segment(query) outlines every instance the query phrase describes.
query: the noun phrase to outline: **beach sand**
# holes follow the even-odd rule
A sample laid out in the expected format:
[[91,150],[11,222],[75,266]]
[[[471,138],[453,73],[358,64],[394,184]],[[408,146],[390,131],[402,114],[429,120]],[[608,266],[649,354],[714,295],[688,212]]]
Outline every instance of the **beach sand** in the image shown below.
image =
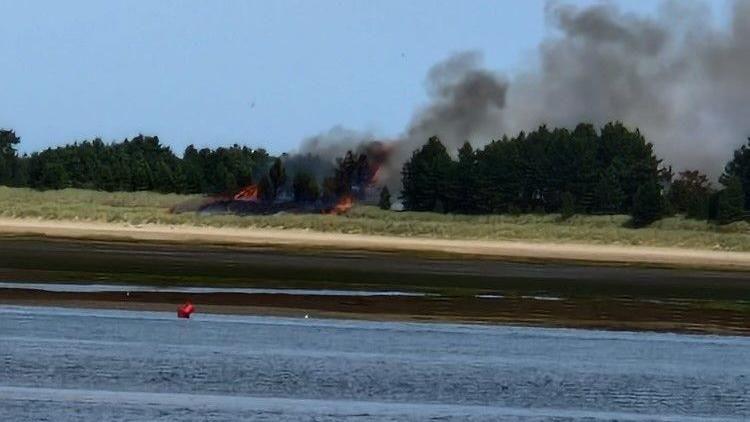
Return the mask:
[[29,219],[6,219],[0,219],[0,235],[11,236],[31,236],[67,239],[116,241],[161,242],[200,245],[287,247],[305,249],[372,251],[481,257],[510,260],[542,262],[567,262],[723,270],[750,271],[750,253],[674,248],[559,243],[543,243],[520,241],[461,240],[329,233],[296,230],[178,226],[147,224],[137,226],[113,223],[70,221],[53,221]]

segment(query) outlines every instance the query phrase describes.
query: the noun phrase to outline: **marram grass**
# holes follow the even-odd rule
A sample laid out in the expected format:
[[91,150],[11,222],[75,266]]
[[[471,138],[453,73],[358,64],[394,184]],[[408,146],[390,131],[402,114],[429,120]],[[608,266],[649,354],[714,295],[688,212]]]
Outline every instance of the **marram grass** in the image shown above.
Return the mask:
[[0,218],[38,218],[48,220],[77,220],[137,224],[159,224],[221,227],[299,229],[329,232],[405,236],[410,237],[497,240],[515,240],[623,245],[662,246],[722,250],[750,251],[750,224],[743,222],[723,226],[677,217],[665,218],[644,229],[625,228],[628,216],[594,216],[576,215],[564,221],[557,214],[540,215],[530,214],[516,215],[454,215],[433,213],[397,212],[384,211],[372,206],[355,206],[348,214],[340,216],[307,214],[303,215],[285,214],[266,216],[203,215],[193,213],[172,214],[168,211],[172,206],[190,200],[200,200],[201,196],[194,196],[145,192],[119,192],[113,193],[73,189],[41,192],[29,189],[0,187]]

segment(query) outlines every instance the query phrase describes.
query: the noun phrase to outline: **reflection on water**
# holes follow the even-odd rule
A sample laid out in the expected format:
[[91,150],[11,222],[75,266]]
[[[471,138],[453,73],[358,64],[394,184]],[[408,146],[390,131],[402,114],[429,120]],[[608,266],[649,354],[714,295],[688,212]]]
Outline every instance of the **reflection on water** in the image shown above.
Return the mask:
[[388,323],[235,316],[197,315],[195,320],[179,320],[167,313],[15,307],[5,306],[0,307],[0,414],[5,421],[134,420],[228,421],[246,419],[276,421],[395,421],[440,420],[469,421],[667,420],[747,420],[750,416],[750,338],[436,324]]
[[213,293],[265,294],[281,294],[315,296],[412,296],[419,297],[428,295],[424,293],[393,291],[384,291],[325,289],[259,288],[215,287],[160,286],[114,284],[80,284],[46,283],[0,282],[0,289],[21,289],[38,290],[50,292],[71,292],[84,293],[107,292],[125,292],[184,293],[190,294]]

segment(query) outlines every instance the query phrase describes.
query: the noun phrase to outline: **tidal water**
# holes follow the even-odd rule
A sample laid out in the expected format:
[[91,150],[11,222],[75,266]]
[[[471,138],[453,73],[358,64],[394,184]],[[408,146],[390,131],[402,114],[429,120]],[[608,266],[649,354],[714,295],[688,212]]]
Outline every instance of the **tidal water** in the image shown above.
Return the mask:
[[750,421],[750,338],[509,327],[207,315],[198,314],[192,320],[178,320],[170,313],[0,306],[0,421],[366,421]]
[[363,297],[382,296],[403,296],[420,297],[427,296],[427,293],[408,292],[402,291],[322,289],[272,288],[211,287],[177,286],[159,286],[124,284],[72,283],[40,283],[18,282],[4,282],[0,283],[0,289],[23,289],[53,292],[70,292],[87,293],[110,292],[167,293],[183,293],[192,294],[219,293],[250,294],[280,294],[314,296],[359,296]]

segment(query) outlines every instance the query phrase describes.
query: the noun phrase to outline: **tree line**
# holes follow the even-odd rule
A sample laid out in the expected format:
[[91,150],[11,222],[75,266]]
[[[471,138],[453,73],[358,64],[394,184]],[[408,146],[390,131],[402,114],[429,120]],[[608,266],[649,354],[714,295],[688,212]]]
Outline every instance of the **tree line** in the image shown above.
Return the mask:
[[727,165],[720,181],[722,189],[712,187],[707,176],[695,170],[684,171],[675,176],[654,153],[653,147],[638,130],[630,130],[621,123],[612,121],[597,131],[592,124],[580,124],[573,129],[541,127],[529,133],[522,132],[513,138],[504,137],[476,150],[467,142],[459,148],[455,160],[437,137],[430,138],[425,145],[415,151],[402,170],[402,200],[407,210],[477,214],[530,212],[571,214],[631,214],[633,225],[643,226],[670,214],[683,213],[690,218],[715,220],[724,223],[740,220],[750,205],[750,147],[746,145],[737,150]]
[[[354,154],[350,151],[334,163],[320,164],[320,157],[299,157],[295,160],[284,157],[273,157],[264,150],[235,145],[213,149],[207,148],[198,149],[192,145],[187,146],[180,158],[169,147],[161,144],[158,137],[141,135],[115,143],[106,143],[100,139],[79,142],[19,156],[17,149],[20,139],[13,130],[0,130],[0,185],[27,187],[43,190],[50,189],[75,188],[109,191],[155,191],[165,193],[204,194],[232,194],[252,184],[257,185],[258,200],[273,202],[286,193],[297,202],[334,201],[345,194],[362,199],[364,190],[372,176],[369,158],[366,154]],[[313,174],[330,173],[319,181]],[[291,167],[292,177],[287,177],[287,166]]]
[[17,149],[20,139],[12,130],[1,130],[0,135],[0,185],[41,189],[59,189],[68,187],[109,191],[156,191],[166,193],[218,193],[231,192],[249,184],[270,166],[273,159],[265,150],[236,145],[213,149],[205,148],[198,150],[192,144],[186,148],[181,158],[175,155],[170,148],[161,144],[158,137],[141,135],[118,143],[105,143],[101,139],[79,142],[22,156],[18,156]]
[[[514,213],[559,213],[564,217],[576,214],[631,214],[635,226],[646,225],[664,216],[680,212],[690,218],[726,223],[743,219],[750,206],[750,142],[735,151],[719,180],[720,187],[713,186],[707,176],[696,170],[686,170],[676,175],[654,154],[653,147],[638,130],[631,130],[617,121],[596,130],[592,124],[580,124],[573,129],[540,127],[534,131],[496,140],[476,150],[467,142],[456,152],[455,159],[437,137],[430,138],[403,166],[401,199],[406,210],[477,214]],[[106,143],[99,139],[74,143],[21,156],[16,152],[20,139],[12,130],[0,130],[0,185],[46,189],[57,189],[69,187],[110,191],[132,191],[149,190],[168,193],[212,194],[231,193],[251,184],[257,184],[260,200],[273,201],[284,193],[300,202],[331,201],[344,195],[362,198],[376,167],[367,155],[348,153],[328,169],[330,176],[318,180],[305,165],[313,165],[316,160],[283,160],[269,155],[265,150],[236,145],[213,149],[188,146],[180,158],[155,137],[142,135],[114,143]],[[379,206],[389,208],[393,199],[386,186],[381,192]]]

